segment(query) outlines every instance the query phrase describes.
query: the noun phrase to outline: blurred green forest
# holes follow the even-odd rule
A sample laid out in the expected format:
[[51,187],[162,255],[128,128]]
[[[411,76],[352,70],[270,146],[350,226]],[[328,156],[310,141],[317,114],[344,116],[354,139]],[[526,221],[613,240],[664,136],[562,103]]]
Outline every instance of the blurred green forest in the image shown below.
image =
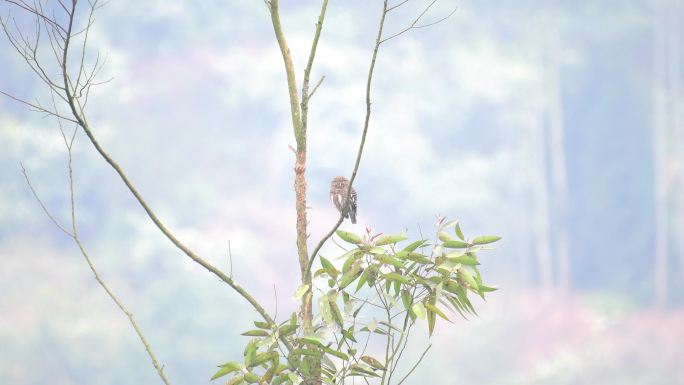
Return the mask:
[[[444,23],[403,36],[381,50],[373,98],[373,115],[367,147],[355,187],[359,193],[359,232],[367,226],[388,233],[430,233],[436,213],[458,218],[468,233],[495,233],[505,238],[482,266],[490,280],[501,288],[486,302],[478,302],[479,318],[438,324],[431,353],[407,384],[684,384],[684,154],[684,102],[682,49],[684,2],[680,0],[626,0],[482,2],[439,1],[430,16],[435,20],[456,6],[458,11]],[[95,91],[88,110],[95,132],[169,226],[214,264],[228,271],[282,319],[297,306],[291,297],[297,286],[291,144],[285,76],[263,3],[241,0],[229,2],[112,2],[99,11],[92,37],[93,46],[109,56],[102,78],[115,78]],[[100,289],[72,243],[47,219],[26,185],[18,162],[22,161],[46,204],[61,218],[68,218],[66,158],[55,123],[3,97],[0,105],[0,384],[146,384],[159,382],[143,348],[123,316]],[[74,162],[81,234],[104,278],[134,313],[174,384],[208,383],[217,363],[241,354],[242,337],[253,316],[241,298],[179,253],[156,230],[114,174],[81,136],[77,137]],[[331,2],[315,76],[327,76],[312,105],[309,181],[312,242],[328,230],[336,215],[327,198],[329,178],[350,170],[363,112],[363,83],[379,7],[376,1]],[[0,90],[31,100],[50,96],[4,39],[0,39]],[[316,16],[317,1],[283,1],[283,19],[300,69]],[[389,31],[400,30],[422,4],[411,2],[387,22]],[[8,2],[1,2],[0,15],[19,14]],[[409,354],[417,357],[424,347],[415,344]],[[334,244],[321,251],[333,254]]]

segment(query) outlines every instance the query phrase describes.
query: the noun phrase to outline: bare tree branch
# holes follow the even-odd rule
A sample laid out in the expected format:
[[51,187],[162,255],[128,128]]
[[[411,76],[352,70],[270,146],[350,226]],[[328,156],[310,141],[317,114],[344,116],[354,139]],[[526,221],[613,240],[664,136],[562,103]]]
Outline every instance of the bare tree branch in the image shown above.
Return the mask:
[[[121,167],[103,148],[96,139],[84,113],[84,107],[87,101],[87,97],[96,70],[79,78],[84,72],[84,54],[82,53],[76,84],[72,81],[68,64],[68,57],[72,49],[71,45],[74,37],[75,17],[77,1],[72,1],[67,3],[60,0],[59,4],[66,14],[64,25],[60,24],[54,19],[47,17],[41,7],[29,5],[21,0],[4,0],[9,3],[14,4],[48,23],[54,29],[49,33],[51,46],[59,65],[63,86],[49,88],[66,101],[73,118],[68,118],[55,111],[51,111],[40,106],[23,100],[1,91],[2,94],[31,107],[35,110],[75,123],[82,129],[94,147],[107,163],[115,170],[129,190],[159,230],[179,249],[194,261],[226,283],[230,286],[251,304],[254,309],[271,325],[275,325],[274,321],[261,305],[243,288],[230,277],[198,255],[188,247],[177,239],[156,215],[140,194]],[[90,12],[90,17],[85,29],[84,40],[87,40],[87,31],[92,25],[92,12],[103,4],[96,1],[89,0]],[[30,57],[27,50],[18,49],[19,53],[25,58]],[[288,340],[282,339],[283,343],[291,350],[291,345]],[[15,42],[19,42],[10,34],[9,38]],[[40,79],[49,84],[44,77],[39,75]],[[97,63],[94,68],[98,68]],[[84,42],[83,49],[86,47]]]
[[[349,182],[348,190],[346,194],[345,202],[348,202],[351,194],[352,186],[357,174],[359,168],[362,155],[369,126],[371,110],[371,101],[370,96],[372,80],[379,48],[382,41],[382,34],[388,7],[388,1],[386,0],[384,2],[375,43],[372,55],[366,83],[366,111],[363,129],[359,146],[357,153],[356,159]],[[344,220],[343,209],[337,221],[330,231],[321,239],[311,254],[307,268],[307,273],[310,273],[314,261],[319,251],[326,242],[335,232]]]
[[421,363],[425,356],[431,348],[433,344],[430,344],[423,352],[420,357],[409,371],[397,384],[397,385],[401,385],[415,370],[420,363]]
[[325,76],[322,76],[316,84],[311,92],[308,96],[307,99],[311,99],[315,93],[316,91],[325,79]]
[[73,239],[73,234],[60,224],[46,207],[42,200],[39,196],[31,182],[23,163],[20,162],[20,166],[24,177],[26,181],[28,186],[37,202],[38,202],[44,212],[57,228],[58,228],[67,235]]
[[[449,14],[442,18],[430,23],[418,25],[418,23],[422,18],[430,9],[438,0],[432,0],[414,20],[411,25],[403,30],[388,37],[379,42],[382,43],[397,37],[413,29],[417,29],[424,28],[438,24],[444,21],[450,17],[456,12],[457,8],[454,8]],[[398,6],[402,5],[404,3],[400,3]]]
[[387,12],[389,12],[400,7],[405,4],[411,0],[404,0],[394,5],[389,7],[387,10]]

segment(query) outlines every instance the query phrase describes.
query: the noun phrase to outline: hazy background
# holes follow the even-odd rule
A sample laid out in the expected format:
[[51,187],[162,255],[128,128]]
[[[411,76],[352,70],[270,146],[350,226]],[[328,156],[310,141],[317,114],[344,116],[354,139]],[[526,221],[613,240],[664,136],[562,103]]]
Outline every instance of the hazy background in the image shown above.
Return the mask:
[[[497,234],[504,237],[497,250],[481,255],[486,280],[502,288],[486,302],[476,301],[480,318],[438,324],[429,358],[416,372],[408,384],[684,384],[684,225],[684,97],[682,91],[682,1],[442,1],[424,18],[429,23],[459,8],[444,24],[410,32],[381,47],[374,80],[372,120],[356,186],[359,196],[359,224],[342,226],[359,232],[367,226],[386,233],[431,231],[437,213],[460,220],[466,235]],[[113,1],[97,13],[90,46],[109,57],[101,79],[114,78],[95,90],[87,114],[99,141],[124,168],[150,204],[179,237],[220,268],[229,270],[228,246],[231,242],[234,278],[275,311],[274,284],[280,319],[293,310],[298,271],[295,251],[292,133],[284,70],[263,1]],[[44,118],[0,96],[0,382],[4,384],[160,384],[129,323],[100,288],[72,243],[45,216],[24,182],[19,164],[22,160],[46,204],[64,224],[69,219],[64,150],[54,119]],[[110,167],[98,156],[82,134],[76,140],[74,164],[81,235],[104,279],[136,315],[173,384],[207,384],[216,364],[240,357],[245,331],[256,316],[241,297],[175,249],[153,226]],[[363,122],[365,82],[381,1],[331,1],[312,78],[327,77],[311,102],[308,165],[311,243],[317,242],[337,218],[327,196],[330,177],[351,172]],[[320,2],[282,0],[282,17],[300,81]],[[46,103],[47,92],[4,38],[0,38],[0,90]],[[388,34],[404,29],[428,2],[414,0],[389,17]],[[413,341],[413,356],[425,348],[423,329]],[[4,17],[17,10],[2,1],[0,14]]]

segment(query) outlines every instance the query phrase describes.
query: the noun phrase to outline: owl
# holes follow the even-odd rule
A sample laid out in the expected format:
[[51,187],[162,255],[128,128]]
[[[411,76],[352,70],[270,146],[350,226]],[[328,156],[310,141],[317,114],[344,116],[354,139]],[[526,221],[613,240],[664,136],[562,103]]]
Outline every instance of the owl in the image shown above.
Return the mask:
[[348,179],[342,176],[337,176],[331,181],[330,192],[330,196],[331,200],[337,209],[345,218],[349,218],[354,225],[356,223],[357,205],[357,192],[352,188],[351,190],[348,208],[343,211],[344,207],[344,203],[349,186],[349,182]]

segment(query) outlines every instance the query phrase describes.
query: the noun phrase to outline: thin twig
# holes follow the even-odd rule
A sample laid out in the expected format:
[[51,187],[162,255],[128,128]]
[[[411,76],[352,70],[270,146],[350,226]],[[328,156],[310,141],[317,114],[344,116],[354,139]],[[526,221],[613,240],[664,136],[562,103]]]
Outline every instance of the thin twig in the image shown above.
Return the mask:
[[[449,14],[444,17],[432,22],[425,24],[418,25],[418,23],[421,19],[430,9],[438,0],[434,0],[426,6],[423,10],[414,20],[410,26],[382,40],[380,43],[383,43],[399,36],[413,29],[417,29],[424,28],[438,24],[444,21],[450,17],[455,13],[458,8],[454,8]],[[402,5],[402,3],[398,5]]]
[[317,83],[314,87],[310,94],[308,95],[308,99],[311,99],[316,91],[322,83],[324,81],[325,77],[324,74],[319,80]]
[[4,95],[18,102],[26,105],[32,108],[35,112],[40,112],[74,123],[79,123],[75,119],[69,118],[52,111],[46,109],[40,106],[24,100],[16,97],[4,91],[0,90],[0,94]]
[[[174,235],[157,216],[138,191],[122,168],[104,149],[99,143],[89,125],[77,98],[73,95],[67,68],[67,59],[69,51],[69,46],[74,18],[74,13],[70,12],[69,17],[67,31],[62,54],[62,72],[66,96],[73,116],[99,154],[115,171],[120,177],[126,186],[159,230],[179,249],[194,261],[226,283],[251,304],[254,309],[271,325],[275,324],[270,316],[255,298],[222,271],[205,260],[178,239]],[[284,344],[291,350],[290,341],[283,340]]]
[[[383,1],[383,8],[380,20],[375,44],[372,55],[366,83],[366,112],[363,129],[355,163],[349,183],[346,195],[345,202],[348,202],[351,195],[352,185],[356,177],[359,168],[369,126],[371,110],[371,101],[370,96],[372,80],[373,75],[378,52],[381,43],[384,24],[388,6],[388,0]],[[325,243],[335,232],[339,227],[344,219],[343,210],[337,221],[330,231],[323,237],[314,249],[309,258],[309,262],[306,273],[310,273],[312,266],[317,254]]]
[[24,177],[34,197],[41,207],[44,212],[48,217],[55,225],[57,227],[63,232],[70,237],[73,238],[73,234],[70,232],[57,221],[47,208],[39,196],[37,192],[31,182],[23,163],[20,162],[20,166]]
[[411,0],[404,0],[393,6],[390,6],[387,10],[387,12],[389,12],[400,7],[409,1]]
[[[94,147],[106,162],[115,170],[131,193],[146,212],[148,216],[162,233],[178,248],[194,261],[215,275],[230,286],[251,304],[254,309],[271,325],[275,325],[274,321],[256,299],[230,277],[214,266],[209,263],[176,238],[161,221],[145,201],[118,163],[101,147],[88,123],[84,111],[84,105],[81,101],[76,86],[72,81],[69,74],[68,61],[73,35],[77,2],[73,1],[69,2],[69,7],[59,0],[66,13],[63,24],[58,24],[59,28],[53,29],[53,33],[58,31],[61,38],[49,41],[58,58],[61,78],[63,85],[59,91],[63,93],[62,97],[66,100],[73,118],[68,118],[57,113],[46,109],[37,104],[30,103],[1,91],[0,93],[29,106],[36,110],[77,124],[84,132]],[[41,14],[40,9],[31,8],[23,2],[19,3],[9,0],[4,0],[23,8],[45,21],[47,17]],[[90,7],[98,8],[98,2],[89,1]],[[282,341],[290,350],[292,345],[289,341]],[[84,67],[79,67],[80,74]],[[55,45],[61,49],[57,52]]]
[[228,251],[230,267],[229,274],[229,276],[232,280],[233,276],[233,262],[231,248],[231,242],[232,241],[228,240]]
[[274,299],[275,303],[274,316],[273,315],[274,320],[277,320],[278,314],[278,298],[277,294],[276,285],[275,284],[273,285]]
[[76,215],[76,208],[73,177],[72,156],[72,147],[67,145],[68,159],[68,169],[71,211],[73,238],[98,283],[121,311],[127,316],[131,325],[140,339],[153,365],[159,376],[166,385],[171,385],[163,371],[163,367],[159,365],[157,358],[145,336],[135,320],[133,314],[129,311],[101,278],[84,246],[80,239],[78,231]]
[[430,344],[423,352],[420,357],[417,361],[409,371],[397,384],[397,385],[401,385],[415,370],[417,367],[422,361],[432,346],[432,344]]

